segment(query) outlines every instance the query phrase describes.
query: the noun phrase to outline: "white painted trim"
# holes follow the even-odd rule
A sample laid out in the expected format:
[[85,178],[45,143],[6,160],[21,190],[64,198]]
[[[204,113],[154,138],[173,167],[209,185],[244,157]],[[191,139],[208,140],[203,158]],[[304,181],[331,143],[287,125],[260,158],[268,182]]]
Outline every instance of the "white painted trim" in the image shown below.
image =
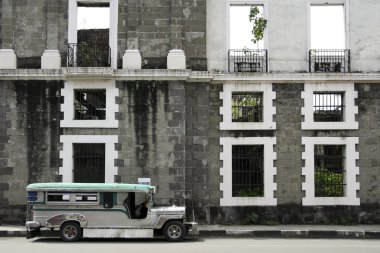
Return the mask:
[[344,7],[345,17],[345,49],[349,49],[350,46],[349,39],[350,22],[349,19],[349,0],[307,0],[307,30],[307,36],[308,44],[307,59],[309,59],[309,50],[312,49],[311,46],[311,26],[310,17],[311,19],[310,13],[310,9],[311,5],[343,5]]
[[[354,83],[305,83],[304,90],[301,94],[301,97],[304,101],[304,105],[301,109],[301,114],[304,115],[304,122],[301,123],[302,129],[309,130],[316,129],[320,130],[331,129],[358,129],[358,123],[355,119],[355,115],[358,114],[358,108],[355,104],[355,99],[358,98],[358,92],[354,90]],[[344,92],[344,99],[343,103],[344,107],[344,117],[343,115],[344,121],[342,122],[314,122],[313,115],[313,91],[340,91]]]
[[[276,114],[276,109],[273,105],[273,100],[276,99],[276,93],[272,89],[272,83],[252,84],[238,83],[227,83],[223,84],[223,90],[220,94],[220,97],[223,101],[223,105],[220,109],[220,113],[223,117],[223,120],[220,124],[220,130],[272,130],[276,129],[276,124],[273,120],[273,115]],[[263,92],[264,108],[263,114],[264,120],[263,122],[232,122],[232,91]]]
[[110,3],[110,18],[109,39],[109,45],[111,49],[111,67],[117,69],[117,38],[118,16],[118,0],[69,0],[68,17],[68,43],[77,43],[77,11],[78,7],[77,3],[80,2]]
[[59,173],[62,177],[62,182],[73,182],[73,144],[80,143],[105,143],[105,183],[114,183],[114,178],[118,173],[118,169],[114,165],[114,160],[118,158],[118,153],[115,149],[115,143],[118,143],[118,135],[60,135],[60,141],[63,145],[63,149],[60,153],[60,157],[63,161],[62,165],[59,169]]
[[[114,80],[105,80],[103,81],[99,80],[93,81],[70,81],[66,82],[64,87],[61,91],[61,94],[64,98],[64,102],[61,106],[61,110],[64,114],[64,119],[60,121],[60,126],[64,128],[66,127],[85,128],[118,128],[118,121],[115,117],[115,113],[119,111],[119,107],[115,100],[118,95],[119,97],[119,90],[116,86]],[[74,89],[106,89],[106,120],[74,120]]]
[[[246,137],[242,138],[226,137],[220,137],[220,143],[223,147],[223,152],[220,153],[220,159],[223,163],[223,167],[220,169],[220,173],[223,178],[223,182],[220,185],[220,190],[223,191],[223,196],[220,200],[220,206],[273,206],[277,205],[277,200],[274,196],[274,193],[277,189],[277,185],[274,181],[274,176],[277,175],[277,168],[273,167],[274,162],[277,158],[276,154],[273,149],[276,144],[276,137]],[[232,145],[264,145],[264,197],[232,197]]]
[[[359,142],[359,137],[302,137],[302,144],[305,145],[305,150],[302,154],[302,157],[305,161],[305,167],[302,168],[302,174],[305,178],[305,182],[302,185],[302,190],[305,191],[305,196],[302,200],[302,204],[305,206],[318,205],[360,205],[360,198],[357,197],[356,193],[360,188],[360,183],[356,182],[356,178],[359,174],[359,167],[356,166],[356,160],[359,159],[359,154],[356,150],[356,146]],[[346,184],[344,197],[315,197],[314,174],[314,145],[345,145],[345,156],[344,167],[346,172],[345,175],[345,182]]]

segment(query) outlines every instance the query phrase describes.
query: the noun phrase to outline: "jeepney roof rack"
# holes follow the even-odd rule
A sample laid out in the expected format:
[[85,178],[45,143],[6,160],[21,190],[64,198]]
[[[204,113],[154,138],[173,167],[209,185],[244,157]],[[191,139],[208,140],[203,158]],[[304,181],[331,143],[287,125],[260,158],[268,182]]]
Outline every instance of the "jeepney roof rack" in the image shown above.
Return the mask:
[[75,191],[90,192],[144,192],[146,193],[155,192],[155,187],[150,185],[138,184],[111,183],[35,183],[33,184],[29,184],[26,188],[27,191],[50,191],[71,192]]

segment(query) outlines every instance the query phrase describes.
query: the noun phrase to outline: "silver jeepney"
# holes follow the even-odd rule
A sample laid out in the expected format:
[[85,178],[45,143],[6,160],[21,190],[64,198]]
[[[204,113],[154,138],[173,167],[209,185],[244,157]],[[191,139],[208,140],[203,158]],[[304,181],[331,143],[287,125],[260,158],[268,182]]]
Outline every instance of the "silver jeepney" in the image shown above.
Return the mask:
[[169,241],[180,241],[186,236],[195,236],[199,235],[198,224],[194,221],[190,222],[185,220],[185,207],[173,206],[158,207],[154,206],[154,198],[155,190],[154,186],[133,184],[81,183],[39,183],[27,185],[28,201],[28,215],[26,224],[27,232],[27,238],[32,238],[41,234],[41,230],[58,230],[62,241],[75,241],[81,238],[152,238],[158,235],[162,235]]

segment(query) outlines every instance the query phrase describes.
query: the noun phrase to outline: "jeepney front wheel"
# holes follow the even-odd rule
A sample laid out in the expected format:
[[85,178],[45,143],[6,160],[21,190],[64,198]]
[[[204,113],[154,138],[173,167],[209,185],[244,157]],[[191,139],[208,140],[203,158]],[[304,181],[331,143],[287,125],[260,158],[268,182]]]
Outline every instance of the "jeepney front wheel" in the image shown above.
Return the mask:
[[167,241],[176,242],[181,241],[184,237],[186,233],[186,229],[183,223],[179,221],[170,221],[166,223],[163,230],[164,235]]
[[66,222],[62,224],[60,230],[60,237],[63,241],[72,242],[79,240],[82,234],[82,230],[80,226],[77,222]]

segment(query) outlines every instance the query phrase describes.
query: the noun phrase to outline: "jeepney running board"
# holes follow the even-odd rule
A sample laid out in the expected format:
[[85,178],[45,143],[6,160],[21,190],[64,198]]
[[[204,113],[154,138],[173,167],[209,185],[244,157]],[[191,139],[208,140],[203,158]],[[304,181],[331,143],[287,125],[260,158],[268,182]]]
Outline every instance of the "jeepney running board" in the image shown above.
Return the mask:
[[108,229],[106,228],[84,228],[83,231],[83,238],[152,238],[154,237],[154,233],[153,229],[134,229],[112,228]]

